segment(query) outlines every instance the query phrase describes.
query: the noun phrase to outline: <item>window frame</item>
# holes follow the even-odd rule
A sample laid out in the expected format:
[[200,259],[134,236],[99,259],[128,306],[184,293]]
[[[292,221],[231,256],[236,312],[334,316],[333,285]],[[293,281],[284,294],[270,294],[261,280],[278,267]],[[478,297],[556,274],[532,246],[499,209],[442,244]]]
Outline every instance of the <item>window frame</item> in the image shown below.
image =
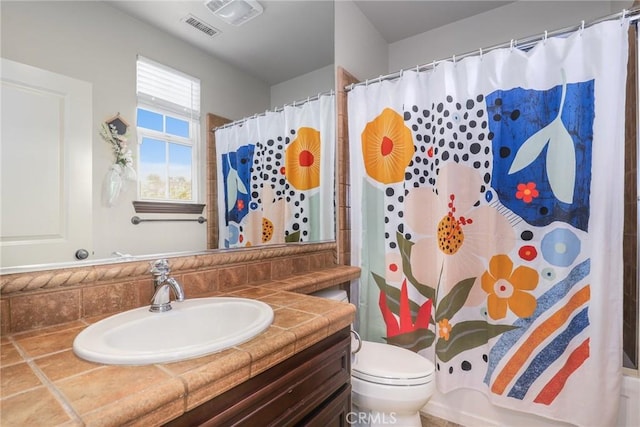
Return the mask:
[[[138,101],[136,109],[136,115],[139,109],[143,109],[163,116],[163,128],[166,129],[166,117],[173,117],[188,122],[190,138],[182,137],[151,129],[140,127],[136,124],[138,146],[137,151],[137,165],[138,171],[141,171],[141,155],[140,151],[143,139],[148,138],[165,142],[165,146],[167,173],[167,181],[165,185],[165,190],[166,198],[159,199],[142,197],[141,191],[142,177],[139,176],[137,182],[137,200],[145,202],[172,203],[197,204],[200,200],[200,180],[199,167],[201,155],[200,142],[199,144],[200,125],[199,120],[185,115],[181,115],[169,110],[164,109],[160,106],[156,106]],[[169,155],[169,144],[173,144],[191,147],[191,200],[174,199],[170,198],[168,174],[168,170],[170,163]]]
[[[138,143],[136,151],[136,164],[140,173],[141,160],[140,152],[143,138],[151,138],[165,143],[167,181],[165,185],[166,198],[160,199],[143,198],[141,192],[142,177],[139,172],[136,181],[136,199],[133,203],[136,212],[159,213],[201,213],[205,207],[203,190],[206,183],[203,179],[204,155],[206,151],[201,134],[201,83],[200,79],[167,65],[155,61],[138,54],[136,62],[136,135]],[[190,147],[191,151],[191,200],[170,199],[169,176],[170,160],[168,153],[170,148],[169,143]],[[163,125],[162,131],[139,127],[137,122],[139,108],[162,115]],[[186,138],[166,133],[167,117],[187,121],[189,128],[189,137]]]

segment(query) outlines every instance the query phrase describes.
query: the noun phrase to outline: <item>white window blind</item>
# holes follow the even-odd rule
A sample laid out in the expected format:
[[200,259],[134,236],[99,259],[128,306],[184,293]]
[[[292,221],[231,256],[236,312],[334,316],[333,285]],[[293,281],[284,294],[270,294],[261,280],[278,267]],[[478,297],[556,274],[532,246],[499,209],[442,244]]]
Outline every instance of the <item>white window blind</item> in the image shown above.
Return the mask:
[[157,105],[169,111],[198,120],[200,116],[200,80],[179,71],[175,70],[144,57],[138,55],[137,62],[137,92],[138,102],[153,105]]

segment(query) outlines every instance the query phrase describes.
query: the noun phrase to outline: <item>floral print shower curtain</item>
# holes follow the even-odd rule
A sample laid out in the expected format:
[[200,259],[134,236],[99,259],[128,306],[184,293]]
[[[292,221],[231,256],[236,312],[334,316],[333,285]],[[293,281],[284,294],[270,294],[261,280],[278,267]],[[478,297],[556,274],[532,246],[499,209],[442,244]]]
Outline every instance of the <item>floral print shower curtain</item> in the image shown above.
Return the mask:
[[335,163],[335,96],[331,93],[297,106],[289,105],[278,111],[272,111],[248,119],[237,125],[215,130],[218,188],[219,248],[245,247],[290,242],[308,242],[334,239],[334,209],[333,196]]
[[348,95],[351,178],[352,228],[352,262],[362,268],[359,293],[360,332],[369,340],[385,342],[413,350],[435,362],[437,388],[442,393],[465,387],[481,391],[494,404],[580,425],[615,425],[621,375],[622,248],[624,112],[628,21],[607,21],[562,38],[547,38],[528,50],[501,49],[455,62],[447,61],[426,72],[405,71],[398,79],[355,86]]

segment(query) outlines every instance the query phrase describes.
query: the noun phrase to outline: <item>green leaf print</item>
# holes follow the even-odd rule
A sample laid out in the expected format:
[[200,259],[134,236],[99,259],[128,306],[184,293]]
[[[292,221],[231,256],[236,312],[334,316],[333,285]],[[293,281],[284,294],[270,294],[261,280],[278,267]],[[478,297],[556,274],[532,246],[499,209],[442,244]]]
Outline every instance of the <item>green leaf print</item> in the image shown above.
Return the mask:
[[507,325],[490,325],[485,321],[464,321],[455,324],[452,328],[448,341],[442,338],[437,340],[435,351],[439,359],[444,362],[448,362],[460,353],[486,344],[488,340],[507,331],[518,328],[517,326]]
[[405,239],[401,233],[396,233],[397,240],[402,260],[402,264],[403,272],[407,279],[415,288],[420,294],[430,299],[435,300],[435,289],[429,286],[419,283],[412,273],[410,261],[411,250],[414,243]]
[[476,279],[477,278],[468,278],[457,283],[447,295],[438,302],[435,314],[435,320],[440,321],[444,319],[450,319],[463,307]]

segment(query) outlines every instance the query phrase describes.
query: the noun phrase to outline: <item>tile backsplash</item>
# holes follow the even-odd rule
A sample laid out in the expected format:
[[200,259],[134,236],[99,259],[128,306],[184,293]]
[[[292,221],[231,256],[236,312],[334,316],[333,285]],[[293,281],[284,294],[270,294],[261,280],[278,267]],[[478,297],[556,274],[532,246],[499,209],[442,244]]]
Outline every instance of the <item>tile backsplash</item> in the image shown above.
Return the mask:
[[[152,297],[153,280],[149,270],[149,261],[99,265],[95,266],[4,275],[0,276],[0,334],[21,332],[69,322],[83,318],[111,314],[146,305]],[[205,252],[187,257],[169,258],[173,276],[183,284],[187,298],[201,296],[268,281],[288,280],[292,276],[325,269],[335,265],[336,243],[325,243],[288,245],[277,248],[267,248],[238,251]]]

